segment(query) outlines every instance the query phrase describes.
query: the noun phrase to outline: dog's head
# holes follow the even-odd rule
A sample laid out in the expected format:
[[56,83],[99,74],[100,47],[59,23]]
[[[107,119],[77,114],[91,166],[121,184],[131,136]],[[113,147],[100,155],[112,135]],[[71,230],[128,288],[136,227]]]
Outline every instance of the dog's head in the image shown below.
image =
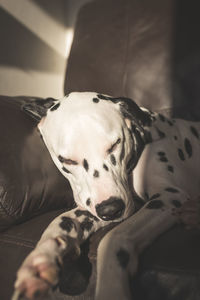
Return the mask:
[[138,156],[144,144],[144,125],[149,122],[149,116],[135,104],[135,102],[126,98],[114,98],[107,96],[89,92],[83,93],[72,93],[60,100],[47,100],[38,104],[25,106],[25,110],[33,115],[40,120],[38,127],[54,162],[60,171],[69,181],[72,187],[75,201],[81,207],[88,210],[93,214],[106,221],[110,220],[114,220],[118,221],[130,215],[134,209],[134,205],[131,192],[128,181],[129,174],[137,162]]

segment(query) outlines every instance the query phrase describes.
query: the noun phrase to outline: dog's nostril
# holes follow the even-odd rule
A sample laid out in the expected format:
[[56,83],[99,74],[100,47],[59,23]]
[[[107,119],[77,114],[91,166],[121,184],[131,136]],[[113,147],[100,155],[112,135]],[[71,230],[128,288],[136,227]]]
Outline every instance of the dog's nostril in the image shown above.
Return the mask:
[[125,205],[122,199],[115,197],[110,197],[109,199],[104,201],[100,204],[96,205],[96,210],[97,214],[101,219],[106,221],[113,220],[117,219],[122,216],[123,213],[125,208]]

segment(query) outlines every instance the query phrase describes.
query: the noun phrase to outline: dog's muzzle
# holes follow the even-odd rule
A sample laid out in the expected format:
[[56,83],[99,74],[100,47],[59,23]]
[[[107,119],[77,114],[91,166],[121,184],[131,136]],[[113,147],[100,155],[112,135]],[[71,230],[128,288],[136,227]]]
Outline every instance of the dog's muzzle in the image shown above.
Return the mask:
[[122,199],[115,197],[110,197],[109,199],[104,201],[100,204],[97,204],[96,206],[96,210],[97,214],[102,220],[107,221],[113,220],[117,219],[121,217],[124,211],[125,207],[125,205]]

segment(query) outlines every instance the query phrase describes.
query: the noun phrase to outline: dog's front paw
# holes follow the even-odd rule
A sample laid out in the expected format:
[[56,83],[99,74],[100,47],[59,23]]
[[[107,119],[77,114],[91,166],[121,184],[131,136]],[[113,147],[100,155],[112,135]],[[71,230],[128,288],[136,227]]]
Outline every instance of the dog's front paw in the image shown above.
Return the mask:
[[56,248],[55,241],[48,241],[45,246],[40,249],[40,247],[35,249],[26,259],[20,268],[17,273],[17,278],[15,284],[15,289],[17,293],[24,296],[28,299],[33,299],[42,297],[45,294],[54,286],[58,283],[60,267],[59,259],[55,252]]
[[19,290],[19,293],[23,295],[29,299],[33,299],[37,297],[40,297],[46,293],[49,289],[57,284],[59,276],[59,267],[57,263],[50,260],[49,257],[43,254],[42,254],[31,257],[22,265],[17,274],[17,279],[15,285],[15,289]]

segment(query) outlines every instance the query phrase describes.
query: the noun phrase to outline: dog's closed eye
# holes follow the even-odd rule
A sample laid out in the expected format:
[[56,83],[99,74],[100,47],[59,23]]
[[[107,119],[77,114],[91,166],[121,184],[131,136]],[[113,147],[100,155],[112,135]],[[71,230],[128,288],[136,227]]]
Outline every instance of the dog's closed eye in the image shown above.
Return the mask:
[[117,147],[117,146],[121,141],[121,140],[119,137],[116,142],[113,144],[112,145],[107,151],[108,154],[112,153]]
[[68,165],[78,165],[78,162],[71,159],[65,158],[63,156],[59,155],[58,158],[61,163],[64,163]]

